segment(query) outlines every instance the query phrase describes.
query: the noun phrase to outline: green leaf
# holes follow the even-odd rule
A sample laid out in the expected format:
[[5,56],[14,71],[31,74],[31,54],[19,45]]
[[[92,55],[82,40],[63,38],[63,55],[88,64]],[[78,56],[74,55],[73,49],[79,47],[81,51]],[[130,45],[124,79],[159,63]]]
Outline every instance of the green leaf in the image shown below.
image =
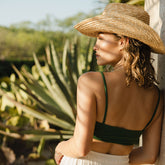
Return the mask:
[[41,111],[35,110],[31,108],[16,101],[7,95],[0,89],[0,93],[1,91],[5,97],[10,101],[16,105],[18,107],[22,108],[23,111],[37,118],[42,120],[46,120],[50,123],[58,126],[64,129],[73,130],[74,128],[74,126],[67,122],[57,118],[58,117],[56,117],[52,115],[48,115],[50,114]]
[[54,48],[53,42],[50,43],[51,48],[51,52],[50,56],[51,54],[51,59],[53,59],[51,64],[52,64],[53,67],[54,65],[54,70],[58,73],[59,77],[59,78],[62,82],[63,84],[67,85],[66,81],[63,74],[62,67],[60,63],[59,56],[58,58],[57,54],[55,50],[55,46]]
[[50,67],[52,66],[49,66],[51,71],[53,74],[53,75],[57,82],[59,86],[64,94],[64,95],[67,100],[69,104],[72,109],[72,114],[73,112],[75,118],[76,115],[76,110],[75,109],[76,107],[73,99],[69,94],[63,83],[61,82],[56,72],[54,72],[54,70]]
[[70,41],[66,40],[63,52],[63,58],[62,67],[63,73],[65,78],[67,78],[67,67],[66,63],[68,50],[69,42]]
[[66,140],[72,137],[73,135],[73,130],[72,133],[67,133],[60,131],[55,133],[55,132],[50,133],[52,132],[44,131],[45,130],[40,131],[40,132],[36,130],[30,131],[24,131],[24,133],[23,135],[23,131],[20,130],[16,132],[6,132],[2,130],[0,130],[0,134],[4,134],[3,135],[18,139],[24,140],[35,141],[37,142],[41,140],[41,138],[44,138],[46,140],[51,140],[55,139],[62,140]]
[[56,164],[54,160],[55,159],[50,159],[46,161],[45,165],[56,165]]
[[39,145],[37,149],[37,154],[41,156],[41,153],[45,145],[45,139],[42,137],[40,141]]
[[[32,92],[31,95],[34,98],[43,105],[47,105],[44,109],[47,111],[53,111],[58,117],[63,118],[63,116],[66,116],[65,120],[72,121],[74,121],[74,117],[72,113],[72,111],[69,105],[65,100],[63,96],[63,94],[61,97],[62,91],[61,94],[57,93],[57,91],[52,91],[54,92],[54,96],[57,95],[54,98],[51,94],[47,89],[42,87],[38,82],[37,80],[34,80],[31,74],[26,72],[27,71],[23,70],[24,71],[22,75],[23,77],[24,75],[24,82],[29,91],[26,92],[32,91]],[[37,97],[34,97],[33,92],[35,95]],[[54,107],[55,108],[50,108],[50,107]]]

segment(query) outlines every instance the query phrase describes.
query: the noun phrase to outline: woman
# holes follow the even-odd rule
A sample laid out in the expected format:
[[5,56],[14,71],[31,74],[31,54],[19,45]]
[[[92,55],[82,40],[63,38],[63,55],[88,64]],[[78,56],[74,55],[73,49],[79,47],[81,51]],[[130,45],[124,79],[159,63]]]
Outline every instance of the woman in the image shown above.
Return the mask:
[[[77,95],[77,116],[74,134],[72,138],[67,141],[64,141],[58,144],[55,150],[55,159],[58,165],[108,165],[149,164],[156,162],[159,151],[161,131],[161,126],[163,114],[163,98],[157,86],[157,82],[154,76],[154,70],[150,61],[150,51],[165,54],[165,48],[161,40],[155,31],[149,27],[149,15],[141,8],[125,4],[115,3],[107,6],[102,15],[87,19],[77,24],[75,28],[83,34],[93,37],[98,37],[94,48],[98,65],[104,65],[111,64],[115,69],[111,72],[89,72],[82,75],[78,80]],[[138,144],[140,134],[143,138],[143,146],[135,148],[133,144]]]

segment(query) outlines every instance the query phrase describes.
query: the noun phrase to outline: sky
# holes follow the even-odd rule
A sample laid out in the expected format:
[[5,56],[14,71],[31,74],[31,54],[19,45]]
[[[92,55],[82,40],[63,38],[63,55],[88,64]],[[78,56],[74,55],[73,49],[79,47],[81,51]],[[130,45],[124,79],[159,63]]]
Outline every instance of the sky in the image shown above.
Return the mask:
[[0,26],[9,26],[13,24],[25,21],[30,21],[34,23],[44,19],[47,15],[51,15],[56,18],[61,19],[66,18],[70,16],[72,16],[78,13],[79,12],[83,12],[87,13],[96,8],[99,7],[99,3],[97,3],[97,0],[0,0]]

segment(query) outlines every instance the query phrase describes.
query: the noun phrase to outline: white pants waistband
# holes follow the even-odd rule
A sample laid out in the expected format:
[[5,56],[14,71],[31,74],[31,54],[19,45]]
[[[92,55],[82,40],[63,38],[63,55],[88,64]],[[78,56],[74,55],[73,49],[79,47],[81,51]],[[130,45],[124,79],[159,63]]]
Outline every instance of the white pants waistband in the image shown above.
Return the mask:
[[129,160],[128,156],[122,156],[106,154],[96,152],[92,151],[90,151],[85,157],[79,158],[73,158],[65,156],[63,158],[60,165],[129,165]]

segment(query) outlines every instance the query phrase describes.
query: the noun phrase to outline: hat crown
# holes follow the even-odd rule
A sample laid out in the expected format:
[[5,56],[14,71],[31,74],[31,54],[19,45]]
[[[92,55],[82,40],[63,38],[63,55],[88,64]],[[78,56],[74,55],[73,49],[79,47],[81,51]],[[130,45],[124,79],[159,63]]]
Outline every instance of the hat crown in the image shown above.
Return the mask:
[[142,42],[150,47],[152,52],[163,54],[165,54],[165,47],[161,39],[157,33],[149,26],[149,17],[148,13],[144,11],[142,7],[130,5],[122,3],[111,3],[106,6],[106,7],[103,13],[100,15],[90,18],[84,20],[76,25],[75,26],[76,29],[83,34],[84,34],[91,37],[97,37],[100,32],[107,33],[114,33],[132,38],[138,40]]
[[108,4],[104,10],[103,15],[111,15],[112,13],[121,14],[127,16],[134,17],[134,18],[142,21],[148,25],[149,25],[149,18],[150,20],[148,13],[145,11],[144,11],[142,7],[139,7],[127,4],[121,3],[110,3],[109,6]]

